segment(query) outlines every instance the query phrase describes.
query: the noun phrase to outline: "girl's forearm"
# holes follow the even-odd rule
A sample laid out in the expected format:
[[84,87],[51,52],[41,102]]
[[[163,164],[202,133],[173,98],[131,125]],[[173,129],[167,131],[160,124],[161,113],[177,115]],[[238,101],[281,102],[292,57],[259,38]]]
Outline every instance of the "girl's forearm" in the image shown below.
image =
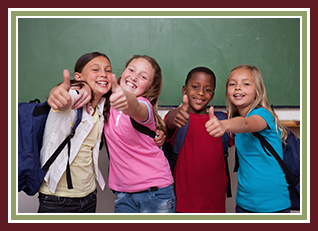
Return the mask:
[[225,127],[225,131],[228,133],[242,133],[246,132],[247,126],[245,119],[245,117],[236,117],[231,119],[225,120],[223,120],[222,123],[223,123]]
[[148,110],[147,106],[143,103],[138,102],[136,96],[131,93],[126,91],[127,103],[128,106],[127,109],[123,110],[123,113],[127,115],[128,115],[136,120],[141,121],[147,121],[148,119]]
[[267,128],[267,124],[265,120],[260,116],[256,115],[253,115],[249,117],[236,117],[231,119],[225,120],[222,121],[225,127],[226,132],[231,133],[242,133],[257,132]]

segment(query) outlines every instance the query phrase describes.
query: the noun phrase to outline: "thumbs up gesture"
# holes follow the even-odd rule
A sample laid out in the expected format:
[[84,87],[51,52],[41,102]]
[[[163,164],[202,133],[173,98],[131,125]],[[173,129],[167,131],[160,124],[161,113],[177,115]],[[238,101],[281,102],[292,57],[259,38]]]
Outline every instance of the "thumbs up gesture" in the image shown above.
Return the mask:
[[112,93],[109,99],[110,101],[110,105],[115,109],[118,111],[122,111],[128,108],[128,104],[127,97],[125,92],[122,88],[117,82],[117,80],[115,74],[112,74],[112,80],[111,78],[112,88]]
[[183,98],[183,104],[181,105],[177,108],[170,111],[169,112],[167,115],[167,125],[170,129],[174,129],[176,127],[180,128],[184,126],[188,123],[189,118],[188,109],[189,108],[188,99],[187,95],[184,95]]
[[223,121],[218,120],[214,113],[214,109],[212,105],[209,109],[209,120],[205,125],[207,132],[212,136],[216,137],[220,137],[224,134],[226,130],[225,129],[225,125],[224,127]]
[[63,75],[64,79],[63,83],[53,88],[50,93],[48,100],[48,104],[55,110],[65,111],[71,107],[72,101],[71,97],[68,92],[71,86],[70,81],[70,75],[69,71],[65,69],[63,72]]

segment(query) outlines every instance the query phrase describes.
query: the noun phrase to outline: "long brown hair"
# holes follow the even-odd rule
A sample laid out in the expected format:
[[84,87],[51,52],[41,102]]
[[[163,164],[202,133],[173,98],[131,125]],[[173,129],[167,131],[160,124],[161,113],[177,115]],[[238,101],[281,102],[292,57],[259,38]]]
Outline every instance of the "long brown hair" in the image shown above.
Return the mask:
[[[125,68],[128,68],[127,67],[131,61],[136,60],[134,59],[142,58],[148,61],[152,66],[154,70],[154,76],[153,81],[151,85],[151,88],[149,89],[141,95],[140,96],[145,98],[149,100],[152,106],[153,111],[155,118],[156,125],[156,129],[160,130],[165,131],[165,124],[164,122],[158,113],[158,108],[159,96],[161,92],[162,86],[162,74],[161,69],[159,65],[154,58],[151,57],[147,55],[134,55],[133,57],[126,62]],[[121,76],[118,80],[119,83],[120,81]]]

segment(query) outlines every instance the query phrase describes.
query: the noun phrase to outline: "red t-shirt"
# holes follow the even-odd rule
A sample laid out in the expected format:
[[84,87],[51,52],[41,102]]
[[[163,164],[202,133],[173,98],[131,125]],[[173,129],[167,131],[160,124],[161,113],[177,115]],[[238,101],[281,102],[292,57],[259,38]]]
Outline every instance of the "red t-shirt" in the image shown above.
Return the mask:
[[[178,212],[189,213],[224,213],[225,209],[226,191],[228,179],[226,175],[222,141],[222,138],[215,138],[209,135],[205,128],[205,124],[209,119],[209,115],[197,115],[189,113],[190,117],[188,129],[184,143],[180,151],[174,171],[175,187],[177,201],[176,210]],[[176,130],[174,134],[169,140],[173,147]]]

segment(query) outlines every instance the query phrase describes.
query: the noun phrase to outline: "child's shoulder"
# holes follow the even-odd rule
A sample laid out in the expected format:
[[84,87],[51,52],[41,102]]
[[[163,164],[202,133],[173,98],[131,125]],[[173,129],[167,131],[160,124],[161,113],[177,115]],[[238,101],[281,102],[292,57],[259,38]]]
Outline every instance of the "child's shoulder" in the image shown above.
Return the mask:
[[248,116],[255,115],[264,115],[268,116],[272,115],[270,111],[265,108],[261,107],[257,107],[259,108],[254,108],[253,111],[252,109],[250,113],[248,113]]
[[137,97],[138,102],[142,102],[145,103],[151,107],[152,107],[151,103],[150,102],[147,98],[143,97],[139,96],[141,97]]

